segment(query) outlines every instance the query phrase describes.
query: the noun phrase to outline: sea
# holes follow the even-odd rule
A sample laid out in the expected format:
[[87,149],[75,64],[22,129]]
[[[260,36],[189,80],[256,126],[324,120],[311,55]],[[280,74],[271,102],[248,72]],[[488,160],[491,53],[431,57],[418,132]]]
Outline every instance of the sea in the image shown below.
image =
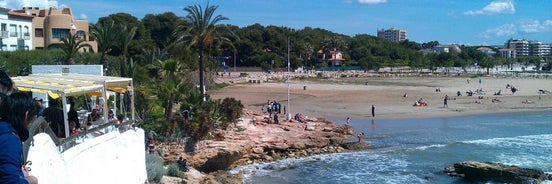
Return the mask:
[[[271,162],[240,166],[231,170],[233,174],[245,169],[245,183],[279,184],[286,183],[308,184],[333,183],[343,184],[354,183],[391,183],[450,183],[461,184],[470,182],[457,178],[451,177],[443,172],[445,167],[452,166],[455,162],[470,161],[483,161],[496,162],[528,168],[539,169],[552,174],[552,110],[521,112],[420,119],[373,119],[352,119],[351,124],[359,133],[364,132],[362,140],[372,146],[369,150],[318,155],[295,159],[287,159]],[[338,123],[344,123],[346,118],[329,118]],[[544,183],[552,183],[550,180]]]

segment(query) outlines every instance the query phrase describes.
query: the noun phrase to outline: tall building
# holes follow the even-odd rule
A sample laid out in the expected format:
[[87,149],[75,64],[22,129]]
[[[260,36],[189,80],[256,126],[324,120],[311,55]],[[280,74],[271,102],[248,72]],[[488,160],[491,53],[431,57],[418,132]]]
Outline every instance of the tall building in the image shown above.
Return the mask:
[[528,55],[541,57],[545,56],[549,56],[551,52],[551,49],[549,44],[542,44],[541,42],[535,41],[530,41],[529,44],[530,50]]
[[391,28],[386,30],[382,29],[378,29],[377,33],[377,37],[380,38],[393,42],[397,43],[403,41],[407,39],[407,32],[404,30],[400,30],[393,28]]
[[28,50],[32,49],[32,44],[33,40],[30,34],[32,27],[32,16],[22,13],[13,12],[8,9],[4,8],[0,8],[0,50],[3,51]]
[[549,44],[542,44],[541,42],[537,41],[530,41],[526,39],[509,39],[505,44],[504,48],[510,49],[514,50],[515,54],[514,52],[515,57],[534,56],[542,57],[543,56],[549,56],[551,52],[551,49]]
[[[54,7],[42,10],[36,7],[27,7],[20,10],[12,10],[17,13],[32,16],[32,45],[33,49],[41,50],[44,49],[57,49],[62,43],[61,38],[67,37],[70,33],[79,35],[78,39],[82,39],[92,46],[93,51],[97,51],[97,43],[89,38],[89,25],[87,20],[74,20],[71,9],[66,7],[60,10]],[[80,52],[92,52],[87,48],[82,48]]]

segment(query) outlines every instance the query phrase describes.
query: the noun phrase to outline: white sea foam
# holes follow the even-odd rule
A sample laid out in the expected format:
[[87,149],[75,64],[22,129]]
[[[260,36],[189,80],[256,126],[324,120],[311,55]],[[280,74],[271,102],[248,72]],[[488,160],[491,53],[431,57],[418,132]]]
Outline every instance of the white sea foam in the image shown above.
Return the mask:
[[463,143],[472,144],[483,145],[497,147],[503,147],[522,148],[533,147],[546,148],[550,148],[552,145],[552,134],[543,134],[541,135],[533,135],[513,137],[503,138],[497,138],[477,140],[467,141],[462,141]]
[[429,148],[437,148],[444,147],[447,145],[441,144],[433,144],[435,145],[421,146],[415,148],[415,149],[423,151]]
[[549,170],[552,166],[552,157],[549,156],[552,154],[552,134],[544,134],[540,135],[533,135],[503,138],[497,138],[480,140],[464,141],[464,143],[487,147],[488,149],[496,152],[494,155],[498,162],[501,162],[505,164],[521,166],[523,167],[538,168],[545,170]]

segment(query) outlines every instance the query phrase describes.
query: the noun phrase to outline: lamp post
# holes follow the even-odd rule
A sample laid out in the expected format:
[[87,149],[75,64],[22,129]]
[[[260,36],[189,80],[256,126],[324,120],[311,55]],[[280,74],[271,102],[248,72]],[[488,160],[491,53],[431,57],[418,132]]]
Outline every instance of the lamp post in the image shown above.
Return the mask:
[[287,111],[286,120],[288,120],[288,122],[291,118],[291,114],[290,111],[291,113],[290,102],[290,85],[289,76],[286,80],[287,86]]

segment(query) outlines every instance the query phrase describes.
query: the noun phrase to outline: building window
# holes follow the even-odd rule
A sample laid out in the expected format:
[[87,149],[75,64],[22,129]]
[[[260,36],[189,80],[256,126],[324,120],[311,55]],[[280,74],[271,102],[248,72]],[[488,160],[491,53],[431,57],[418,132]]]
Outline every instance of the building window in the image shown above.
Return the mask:
[[43,29],[41,28],[36,28],[35,31],[35,37],[43,37],[44,36]]
[[17,26],[13,24],[10,24],[10,28],[9,33],[10,33],[10,37],[17,37]]
[[29,28],[28,26],[24,26],[24,28],[23,35],[25,40],[29,40],[30,39],[30,35]]
[[77,32],[78,38],[79,39],[84,39],[82,40],[86,41],[86,33],[83,31],[79,31]]
[[52,31],[52,38],[56,38],[60,39],[63,38],[67,38],[69,34],[69,29],[59,29],[53,28]]

